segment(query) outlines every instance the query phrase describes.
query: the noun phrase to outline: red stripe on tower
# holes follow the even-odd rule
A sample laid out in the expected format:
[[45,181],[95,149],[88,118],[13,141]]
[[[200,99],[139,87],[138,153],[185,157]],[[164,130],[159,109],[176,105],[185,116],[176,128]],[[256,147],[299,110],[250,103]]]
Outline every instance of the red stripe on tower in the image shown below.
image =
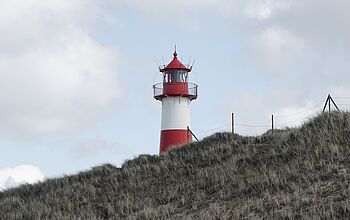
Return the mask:
[[189,82],[189,72],[191,72],[192,68],[181,63],[177,58],[177,54],[175,49],[173,60],[167,65],[159,68],[163,75],[163,82],[154,85],[154,98],[162,102],[161,138],[160,139],[160,153],[165,152],[175,147],[179,147],[187,143],[192,141],[192,137],[187,128],[190,127],[190,116],[189,105],[191,101],[196,99],[198,86],[195,84]]
[[185,143],[191,142],[192,141],[192,137],[190,132],[187,130],[163,130],[161,131],[160,144],[160,153],[165,152],[172,148],[181,146],[182,145]]

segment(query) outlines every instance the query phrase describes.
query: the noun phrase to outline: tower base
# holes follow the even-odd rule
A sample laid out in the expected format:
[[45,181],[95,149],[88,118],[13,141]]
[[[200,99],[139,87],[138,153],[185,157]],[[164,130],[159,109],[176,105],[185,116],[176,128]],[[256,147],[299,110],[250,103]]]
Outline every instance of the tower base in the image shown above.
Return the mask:
[[177,130],[173,129],[175,130],[163,130],[161,131],[160,144],[160,153],[161,153],[165,152],[173,148],[179,147],[192,141],[192,137],[191,133],[187,130]]

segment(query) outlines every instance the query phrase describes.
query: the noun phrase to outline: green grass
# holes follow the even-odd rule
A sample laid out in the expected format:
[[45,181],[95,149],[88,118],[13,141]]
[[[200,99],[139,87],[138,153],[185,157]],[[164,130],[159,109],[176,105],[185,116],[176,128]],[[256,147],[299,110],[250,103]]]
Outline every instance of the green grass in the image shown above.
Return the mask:
[[25,185],[0,193],[0,219],[148,219],[221,219],[244,218],[290,219],[299,218],[350,218],[350,113],[334,113],[330,114],[322,114],[306,123],[302,127],[282,130],[255,137],[244,137],[227,133],[218,133],[208,137],[197,143],[192,143],[159,156],[143,155],[125,162],[121,169],[107,164],[76,175],[53,179],[33,185]]

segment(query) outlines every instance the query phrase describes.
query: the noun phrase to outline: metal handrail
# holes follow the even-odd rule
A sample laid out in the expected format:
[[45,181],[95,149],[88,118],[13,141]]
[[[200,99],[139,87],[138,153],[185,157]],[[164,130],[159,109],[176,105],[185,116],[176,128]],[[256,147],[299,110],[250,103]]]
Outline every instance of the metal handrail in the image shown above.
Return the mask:
[[[158,83],[154,85],[153,84],[154,93],[154,97],[164,96],[164,83]],[[198,85],[193,83],[188,83],[188,93],[185,95],[197,97],[198,95]]]

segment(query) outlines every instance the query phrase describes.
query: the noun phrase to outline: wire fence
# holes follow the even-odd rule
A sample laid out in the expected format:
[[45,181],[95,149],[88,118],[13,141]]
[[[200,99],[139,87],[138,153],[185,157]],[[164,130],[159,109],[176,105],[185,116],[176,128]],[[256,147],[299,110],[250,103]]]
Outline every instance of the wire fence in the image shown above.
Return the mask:
[[334,97],[336,98],[332,98],[335,100],[338,106],[339,105],[350,105],[350,97]]
[[[258,124],[244,123],[240,121],[224,124],[208,129],[193,128],[192,130],[201,138],[217,132],[224,132],[222,131],[231,132],[236,127],[244,129],[260,129],[261,133],[266,132],[271,129],[279,129],[289,127],[297,126],[314,116],[322,112],[322,107],[325,101],[321,101],[316,104],[309,107],[303,110],[290,113],[286,114],[279,114],[273,115],[273,123],[270,118],[266,124]],[[350,97],[334,97],[333,99],[337,101],[342,101],[337,105],[342,107],[341,110],[350,110]],[[349,106],[349,108],[345,107]]]
[[333,99],[336,101],[338,106],[344,106],[343,110],[346,109],[344,110],[348,110],[350,109],[345,107],[350,106],[350,97],[334,97]]

